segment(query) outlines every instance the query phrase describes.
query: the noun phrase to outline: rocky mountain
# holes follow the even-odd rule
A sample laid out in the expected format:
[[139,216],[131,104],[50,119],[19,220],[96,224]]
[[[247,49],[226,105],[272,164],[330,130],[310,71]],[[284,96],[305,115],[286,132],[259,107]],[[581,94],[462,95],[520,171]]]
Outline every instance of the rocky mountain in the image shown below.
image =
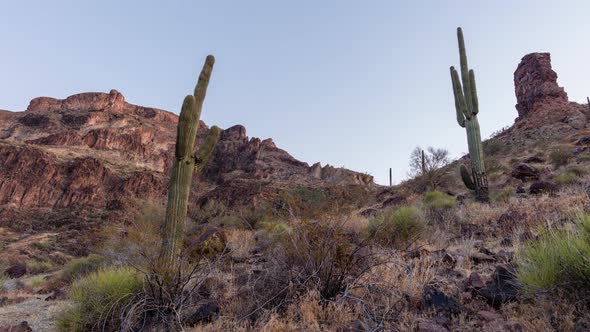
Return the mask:
[[[40,229],[89,218],[99,220],[114,218],[125,219],[125,211],[139,200],[150,199],[165,201],[167,181],[176,135],[177,115],[163,110],[129,104],[117,90],[107,93],[80,93],[62,100],[46,97],[34,98],[24,112],[0,111],[0,226]],[[311,166],[294,158],[285,151],[277,147],[271,139],[248,138],[244,126],[236,125],[223,131],[211,161],[201,178],[195,178],[193,198],[214,197],[229,205],[256,203],[257,199],[280,189],[297,186],[321,186],[334,184],[372,186],[373,180],[371,176],[327,165],[323,167],[318,163]],[[198,143],[205,139],[209,128],[201,121],[197,139]]]

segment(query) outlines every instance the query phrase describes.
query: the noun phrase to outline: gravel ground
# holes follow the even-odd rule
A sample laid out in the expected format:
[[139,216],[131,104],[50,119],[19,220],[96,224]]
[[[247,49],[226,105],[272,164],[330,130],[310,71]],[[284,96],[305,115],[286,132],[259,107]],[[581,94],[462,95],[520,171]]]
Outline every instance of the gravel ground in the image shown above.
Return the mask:
[[40,331],[56,331],[54,319],[62,310],[67,305],[67,301],[45,301],[46,295],[35,295],[25,301],[15,304],[0,307],[0,326],[11,326],[16,325],[23,321],[27,321],[28,323],[35,332]]

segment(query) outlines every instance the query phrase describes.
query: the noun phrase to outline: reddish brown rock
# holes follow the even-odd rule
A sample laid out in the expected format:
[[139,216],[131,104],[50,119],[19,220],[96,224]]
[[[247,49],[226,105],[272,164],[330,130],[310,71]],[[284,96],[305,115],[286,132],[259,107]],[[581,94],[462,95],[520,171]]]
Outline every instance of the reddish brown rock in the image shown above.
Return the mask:
[[564,89],[557,84],[557,73],[552,69],[550,53],[532,53],[523,57],[514,74],[515,93],[517,99],[517,103],[516,107],[519,115],[517,121],[524,118],[540,104],[548,102],[567,102],[568,98]]
[[[0,227],[22,223],[32,224],[41,229],[77,223],[97,215],[104,219],[126,220],[129,216],[128,208],[139,200],[165,200],[167,181],[176,134],[177,115],[163,110],[129,104],[119,92],[113,90],[109,93],[84,93],[71,96],[63,100],[45,97],[34,98],[25,112],[0,111]],[[265,200],[286,188],[300,185],[313,186],[327,186],[335,184],[373,185],[372,177],[344,169],[318,165],[312,167],[296,159],[280,148],[270,139],[248,138],[245,127],[237,125],[222,131],[219,143],[210,162],[193,188],[192,201],[200,197],[218,199],[228,204],[249,204]],[[201,121],[197,136],[198,144],[206,138],[209,128]]]
[[538,169],[528,164],[524,163],[519,163],[513,167],[511,175],[515,178],[519,179],[523,181],[531,180],[535,180],[539,179],[540,173]]

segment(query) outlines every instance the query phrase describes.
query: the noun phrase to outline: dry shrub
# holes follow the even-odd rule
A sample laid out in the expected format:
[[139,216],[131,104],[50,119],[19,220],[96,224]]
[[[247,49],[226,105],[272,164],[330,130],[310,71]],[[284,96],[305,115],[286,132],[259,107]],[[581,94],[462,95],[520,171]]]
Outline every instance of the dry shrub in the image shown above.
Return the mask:
[[586,303],[580,303],[572,302],[568,297],[558,293],[550,296],[539,294],[532,301],[531,299],[507,304],[503,306],[502,311],[509,322],[517,324],[521,326],[523,331],[582,331],[587,329],[590,318],[590,312]]
[[367,239],[360,234],[351,232],[344,226],[344,222],[337,222],[332,220],[314,221],[298,221],[291,222],[289,232],[280,237],[267,248],[266,263],[260,267],[262,273],[251,275],[240,283],[246,285],[240,289],[242,310],[248,308],[238,314],[241,321],[248,320],[252,322],[267,321],[273,312],[283,315],[293,305],[299,302],[305,294],[317,293],[317,302],[325,305],[345,296],[358,286],[363,277],[374,267],[383,262],[377,256]]
[[234,229],[226,231],[227,245],[232,257],[237,258],[246,258],[253,250],[255,246],[255,234],[253,231],[245,230]]
[[570,148],[566,146],[558,146],[560,147],[555,147],[550,153],[549,155],[551,162],[553,165],[555,169],[556,169],[562,166],[567,165],[571,157],[572,157],[571,148]]
[[398,249],[406,250],[411,246],[419,239],[423,236],[426,230],[426,224],[420,211],[415,207],[400,207],[399,209],[386,211],[377,215],[369,221],[368,228],[369,236],[377,242],[386,246]]
[[[143,213],[132,222],[120,225],[112,225],[103,231],[108,235],[102,251],[114,267],[121,266],[127,275],[140,276],[141,288],[126,300],[123,307],[109,309],[109,325],[113,330],[132,331],[148,326],[157,330],[175,331],[183,329],[184,321],[188,318],[187,314],[203,301],[207,299],[207,295],[200,292],[204,284],[225,253],[225,241],[221,250],[203,250],[213,245],[212,239],[224,237],[223,232],[204,228],[202,234],[194,234],[199,241],[191,243],[191,247],[184,247],[179,257],[174,271],[164,271],[158,263],[161,241],[160,225],[164,217],[164,205],[147,202],[142,209]],[[112,297],[98,297],[90,300],[95,302],[89,310],[103,317],[104,312],[98,312],[93,309],[109,307]],[[83,279],[86,287],[100,287],[103,274],[99,270],[98,275],[93,274]],[[77,295],[75,286],[70,295],[74,301],[80,304],[85,300]],[[84,270],[84,268],[74,268],[73,270]],[[90,312],[84,315],[93,317]],[[76,264],[83,267],[87,264]],[[79,275],[76,271],[71,275]],[[88,264],[93,268],[95,264]]]

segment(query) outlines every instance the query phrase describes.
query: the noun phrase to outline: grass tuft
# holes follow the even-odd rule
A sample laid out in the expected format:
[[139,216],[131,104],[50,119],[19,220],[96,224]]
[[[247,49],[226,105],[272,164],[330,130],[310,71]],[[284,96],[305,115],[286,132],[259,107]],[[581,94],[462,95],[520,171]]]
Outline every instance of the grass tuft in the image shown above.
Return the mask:
[[368,229],[369,235],[381,244],[399,249],[405,249],[422,236],[426,228],[426,224],[419,210],[415,207],[401,207],[395,210],[384,212],[369,220]]
[[130,267],[110,267],[93,273],[74,282],[69,295],[70,299],[74,302],[74,306],[65,312],[57,321],[59,331],[84,331],[96,329],[100,330],[119,327],[120,318],[126,306],[137,293],[142,289],[143,283],[142,275]]
[[439,191],[430,191],[425,194],[423,201],[427,208],[440,209],[446,209],[454,207],[456,205],[456,201],[455,197]]
[[538,240],[528,244],[519,252],[519,269],[517,275],[528,291],[541,290],[549,290],[557,287],[572,291],[590,290],[590,259],[590,214],[580,214],[577,218],[577,227],[573,230],[562,230],[550,231],[543,235]]

